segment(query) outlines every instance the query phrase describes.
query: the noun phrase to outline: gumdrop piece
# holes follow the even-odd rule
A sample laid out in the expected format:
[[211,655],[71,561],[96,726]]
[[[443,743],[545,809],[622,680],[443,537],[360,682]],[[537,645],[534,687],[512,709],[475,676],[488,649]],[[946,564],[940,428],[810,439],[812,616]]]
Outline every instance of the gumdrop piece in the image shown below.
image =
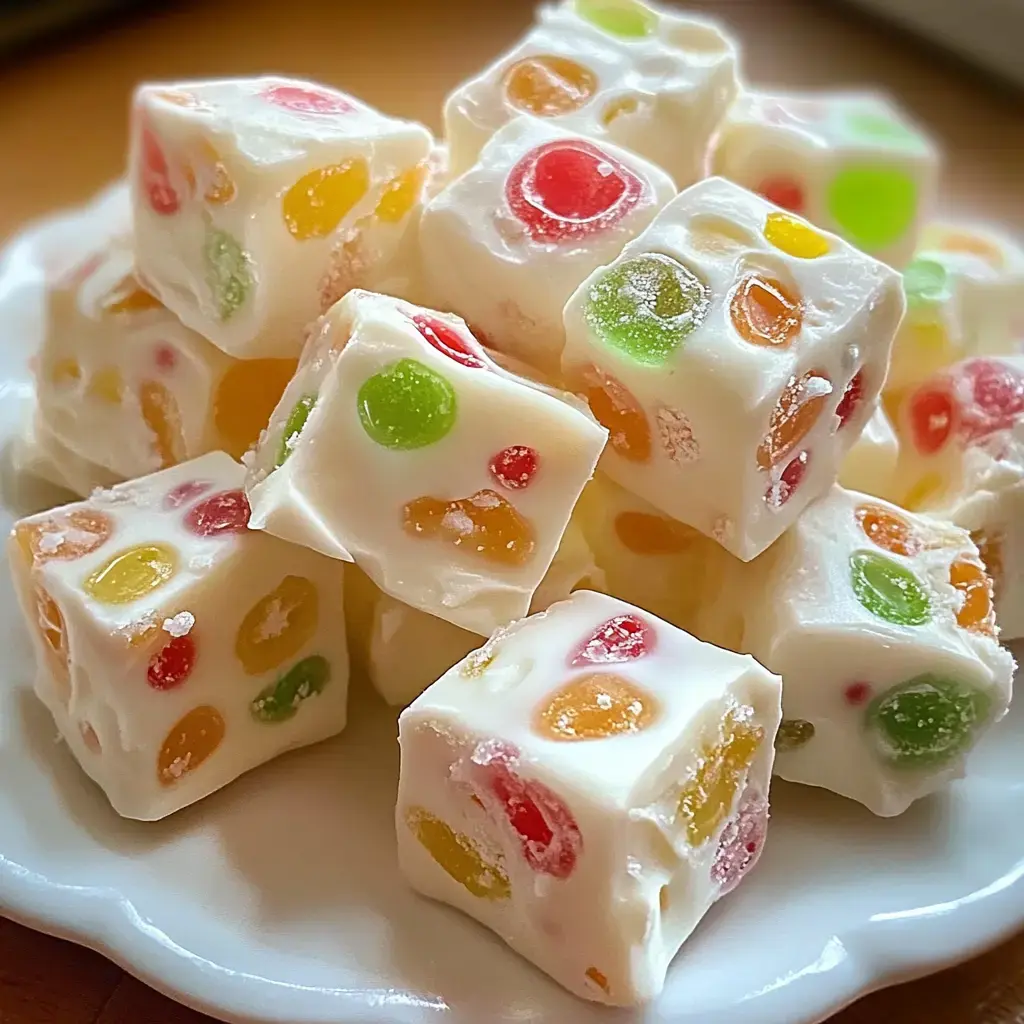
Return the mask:
[[338,164],[316,169],[304,175],[283,194],[282,201],[282,214],[289,233],[298,241],[323,238],[332,234],[351,211],[366,195],[370,182],[369,166],[364,158],[356,157]]
[[641,102],[636,96],[630,95],[614,97],[603,108],[600,119],[606,127],[610,125],[621,117],[637,113],[641,108]]
[[521,566],[529,561],[535,550],[535,533],[531,524],[504,498],[493,490],[484,489],[467,498],[448,501],[427,496],[418,498],[406,504],[403,510],[403,527],[406,533],[417,538],[438,538],[485,561],[511,566]]
[[813,370],[805,373],[800,377],[790,377],[770,417],[768,433],[757,450],[757,465],[763,469],[769,469],[777,465],[803,440],[816,424],[833,389],[831,382],[823,371]]
[[950,583],[960,594],[962,602],[956,613],[956,621],[961,628],[991,636],[996,634],[993,587],[992,581],[981,564],[966,559],[958,559],[950,565]]
[[610,995],[610,988],[608,980],[604,973],[594,966],[586,968],[585,977],[589,980],[607,995]]
[[504,81],[506,98],[514,106],[538,117],[551,117],[572,113],[586,104],[598,90],[599,82],[593,71],[581,64],[563,56],[544,54],[537,54],[518,60],[508,69]]
[[844,690],[844,698],[847,704],[854,706],[860,706],[866,703],[870,699],[872,692],[872,688],[869,683],[861,681],[857,681],[846,686]]
[[47,653],[56,677],[63,681],[70,676],[70,655],[66,629],[63,616],[59,607],[50,594],[41,586],[36,586],[35,591],[36,624],[39,633],[46,646]]
[[865,609],[884,621],[903,626],[916,626],[926,624],[932,617],[931,602],[924,586],[912,571],[889,558],[870,552],[855,552],[850,558],[851,585],[856,596]]
[[977,546],[981,560],[993,584],[993,591],[997,595],[1003,580],[1005,563],[1004,554],[1005,541],[1002,535],[980,531],[973,531],[970,538]]
[[569,657],[569,666],[576,667],[592,664],[608,664],[632,661],[650,654],[655,647],[657,635],[652,625],[634,614],[623,614],[614,617],[601,624],[587,637],[578,644]]
[[119,605],[133,602],[146,596],[170,581],[177,571],[179,559],[176,550],[168,545],[159,543],[133,547],[113,557],[88,576],[82,585],[82,589],[92,598],[102,604]]
[[261,98],[274,105],[295,113],[324,115],[345,114],[353,112],[357,109],[354,103],[343,94],[323,89],[289,85],[276,85],[263,90],[260,94]]
[[493,479],[502,487],[512,490],[525,489],[532,483],[540,464],[539,456],[535,449],[527,446],[513,445],[497,453],[489,462],[488,469]]
[[247,675],[257,675],[275,669],[288,659],[296,655],[315,635],[319,619],[319,595],[313,583],[306,578],[289,575],[273,590],[258,601],[245,616],[236,634],[235,653]]
[[434,349],[463,366],[471,368],[485,368],[486,364],[457,329],[438,318],[422,314],[415,314],[410,318],[421,335]]
[[410,807],[406,813],[406,824],[433,860],[452,878],[476,897],[495,901],[510,899],[511,885],[500,861],[491,864],[469,838],[454,831],[447,823],[420,807]]
[[896,511],[881,505],[872,503],[864,503],[857,507],[854,514],[857,522],[866,536],[878,547],[890,553],[907,557],[912,557],[920,552],[923,546],[922,537],[910,522]]
[[906,509],[912,511],[921,511],[936,503],[938,496],[946,486],[942,477],[937,473],[926,473],[915,482],[905,493],[900,503]]
[[695,436],[691,421],[681,410],[661,405],[657,410],[656,418],[660,442],[663,450],[670,460],[677,465],[682,465],[696,461],[700,456],[700,445]]
[[769,804],[765,796],[754,786],[748,786],[742,798],[736,815],[727,822],[720,836],[718,848],[711,870],[711,878],[720,888],[720,895],[724,895],[735,889],[756,864],[762,853],[768,830],[769,816]]
[[217,314],[222,323],[231,319],[245,303],[253,282],[251,260],[237,239],[226,232],[208,225],[203,251],[207,282],[217,310]]
[[192,709],[172,727],[163,743],[157,758],[157,776],[161,785],[167,787],[174,785],[190,772],[194,771],[213,755],[222,743],[226,730],[225,722],[221,714],[213,707],[204,705]]
[[829,213],[845,236],[857,247],[869,253],[899,241],[911,227],[917,215],[918,191],[916,182],[904,171],[885,167],[851,165],[839,171],[828,186],[826,200]]
[[610,445],[617,454],[628,461],[641,463],[649,461],[652,453],[652,438],[647,416],[632,393],[619,380],[592,366],[582,371],[581,376],[585,397],[594,416],[609,432]]
[[127,275],[100,300],[100,307],[104,313],[113,315],[124,314],[134,314],[163,308],[163,304],[154,296],[140,286],[134,275]]
[[803,221],[783,213],[773,212],[768,214],[764,230],[765,239],[777,249],[793,257],[810,260],[826,255],[830,250],[830,244],[826,238]]
[[113,536],[116,524],[112,517],[98,510],[80,507],[51,513],[44,519],[18,523],[13,530],[20,547],[30,565],[41,565],[52,560],[70,561],[80,558],[98,549]]
[[950,296],[948,276],[945,266],[936,260],[918,256],[903,271],[903,287],[909,308],[939,304],[947,300]]
[[147,671],[147,681],[152,688],[158,690],[168,690],[176,688],[186,681],[194,669],[197,654],[195,641],[191,633],[182,636],[172,637],[162,649],[151,657]]
[[575,679],[557,690],[537,708],[533,718],[534,732],[547,739],[558,741],[590,741],[640,733],[654,723],[660,714],[660,706],[655,696],[621,675],[595,672]]
[[151,209],[160,216],[171,216],[180,210],[180,199],[172,184],[168,162],[160,141],[154,132],[146,125],[141,128],[141,164],[139,171],[142,188]]
[[613,528],[618,539],[630,552],[640,555],[667,555],[678,554],[690,549],[700,538],[698,531],[678,521],[663,516],[630,510],[617,514],[613,522]]
[[836,415],[839,421],[839,429],[843,428],[859,410],[863,400],[864,392],[864,373],[863,369],[857,372],[850,381],[845,390],[842,398],[836,408]]
[[922,455],[934,455],[946,445],[958,424],[958,409],[956,401],[948,387],[934,387],[926,385],[918,389],[911,397],[908,404],[908,416],[914,445]]
[[937,768],[951,761],[971,744],[976,731],[989,716],[990,700],[986,694],[962,685],[957,681],[925,673],[891,689],[874,700],[865,713],[866,722],[881,756],[895,766],[910,768]]
[[318,399],[318,394],[307,394],[300,397],[290,412],[282,430],[277,456],[275,462],[275,468],[279,468],[292,454],[297,444],[299,438]]
[[535,148],[520,158],[508,174],[505,186],[505,197],[512,214],[523,224],[534,242],[554,243],[585,238],[607,230],[619,223],[650,193],[643,179],[619,161],[589,141],[569,139],[550,142]]
[[78,361],[73,358],[65,358],[54,361],[50,369],[49,378],[56,385],[76,384],[82,379],[82,370]]
[[926,244],[934,244],[943,251],[967,254],[975,256],[987,262],[996,270],[1001,270],[1005,265],[1006,258],[1002,247],[993,241],[967,232],[960,231],[940,232],[933,243],[929,239]]
[[816,731],[813,722],[801,719],[782,719],[776,735],[774,745],[776,750],[782,752],[789,752],[801,748],[813,739]]
[[113,366],[102,368],[94,373],[91,378],[87,390],[87,396],[110,405],[119,405],[122,400],[125,388],[123,376],[118,368]]
[[637,39],[649,36],[656,30],[658,22],[657,14],[636,0],[575,0],[574,9],[578,15],[597,27],[614,36],[630,39]]
[[192,502],[196,498],[210,490],[213,485],[210,481],[192,480],[178,485],[168,492],[163,501],[163,507],[165,511],[172,511]]
[[772,481],[765,493],[764,498],[769,507],[773,509],[780,509],[788,502],[800,485],[806,474],[810,460],[810,453],[804,450],[791,460],[782,471],[777,480]]
[[154,362],[159,369],[165,372],[170,372],[174,370],[177,362],[177,354],[174,348],[165,344],[161,344],[156,347],[154,354]]
[[169,389],[159,382],[153,381],[144,381],[140,386],[138,399],[141,413],[144,422],[152,434],[154,447],[161,468],[167,468],[183,461],[185,457],[185,446],[178,403]]
[[673,258],[657,253],[645,253],[609,267],[590,287],[585,312],[587,322],[596,335],[610,348],[645,366],[662,366],[703,322],[710,306],[710,290],[694,273]]
[[737,333],[750,344],[779,349],[786,349],[800,333],[803,320],[803,308],[801,300],[788,288],[777,280],[754,273],[743,277],[733,291],[729,307],[732,324]]
[[314,655],[304,658],[261,692],[251,704],[251,712],[255,720],[266,723],[276,723],[286,721],[294,717],[300,704],[311,696],[321,693],[330,680],[330,664],[324,656]]
[[802,183],[795,179],[784,177],[776,177],[763,180],[755,190],[771,203],[782,208],[798,214],[804,210],[806,203]]
[[448,380],[421,362],[411,359],[401,359],[365,380],[359,390],[357,400],[359,418],[365,432],[376,443],[386,448],[408,450],[424,447],[442,440],[455,426],[457,405],[456,392]]
[[404,171],[391,180],[384,188],[373,215],[381,223],[396,224],[402,221],[412,210],[420,200],[427,172],[426,165],[420,164]]
[[970,402],[961,409],[960,433],[967,442],[975,442],[1001,430],[1010,429],[1024,414],[1024,373],[1015,366],[998,360],[979,358],[966,361],[958,369],[958,375],[963,381],[970,395]]
[[191,508],[185,518],[185,526],[196,536],[206,538],[222,536],[226,534],[243,533],[247,531],[251,512],[248,500],[244,491],[239,489],[222,492],[208,497]]
[[214,397],[214,424],[220,436],[222,448],[237,460],[258,441],[297,366],[297,359],[267,359],[238,360],[225,373],[218,384]]

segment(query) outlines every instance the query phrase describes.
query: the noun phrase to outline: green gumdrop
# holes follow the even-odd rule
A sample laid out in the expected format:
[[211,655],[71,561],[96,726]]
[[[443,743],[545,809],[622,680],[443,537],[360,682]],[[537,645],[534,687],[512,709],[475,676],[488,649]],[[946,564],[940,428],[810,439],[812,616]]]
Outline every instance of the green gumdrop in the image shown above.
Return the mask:
[[815,726],[811,722],[800,719],[782,719],[775,740],[775,750],[784,752],[794,750],[803,746],[815,736]]
[[710,289],[687,268],[672,258],[660,254],[648,253],[624,261],[608,270],[590,288],[586,314],[588,323],[607,345],[643,365],[661,366],[705,320],[710,303]]
[[948,297],[948,276],[945,267],[939,262],[933,259],[917,257],[903,270],[903,286],[909,304],[914,306],[927,305],[943,301]]
[[948,762],[969,746],[976,729],[989,717],[990,699],[983,693],[963,686],[955,681],[930,674],[923,674],[891,689],[874,700],[866,711],[866,719],[880,753],[892,764],[901,767],[936,767]]
[[845,120],[847,126],[851,133],[872,140],[913,143],[917,141],[917,136],[910,128],[891,117],[878,113],[866,111],[850,113]]
[[402,359],[367,379],[360,388],[357,398],[358,413],[364,430],[377,443],[385,447],[402,450],[415,449],[438,442],[450,432],[456,420],[456,394],[448,380],[417,360]]
[[874,552],[862,551],[853,554],[850,559],[851,582],[853,590],[863,607],[876,616],[893,624],[911,626],[921,625],[929,621],[932,615],[929,597],[918,578],[910,570],[889,558]]
[[277,457],[275,463],[275,467],[280,467],[289,458],[293,451],[296,443],[317,400],[317,394],[307,394],[300,398],[291,411],[285,423],[282,433]]
[[211,290],[221,322],[229,320],[245,302],[253,281],[250,259],[240,244],[232,235],[208,225],[203,254],[206,266],[207,282]]
[[650,35],[657,26],[657,14],[633,0],[576,0],[575,10],[578,15],[609,34],[624,38],[642,38]]
[[854,245],[868,252],[882,248],[900,239],[913,223],[917,212],[918,191],[916,182],[904,171],[883,167],[858,165],[844,168],[832,180],[827,191],[827,205],[842,234]]
[[274,723],[286,721],[295,715],[299,704],[311,696],[322,692],[330,677],[330,666],[327,660],[319,655],[313,655],[300,661],[273,683],[263,689],[251,704],[252,716],[261,722]]

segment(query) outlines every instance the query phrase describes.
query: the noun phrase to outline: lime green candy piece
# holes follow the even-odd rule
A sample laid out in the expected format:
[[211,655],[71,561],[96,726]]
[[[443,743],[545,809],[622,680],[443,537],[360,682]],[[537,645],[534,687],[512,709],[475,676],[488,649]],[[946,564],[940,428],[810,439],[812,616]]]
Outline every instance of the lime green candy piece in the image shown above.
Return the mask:
[[889,558],[874,552],[862,551],[853,554],[850,559],[851,582],[853,590],[863,607],[876,616],[893,624],[911,626],[922,625],[931,619],[931,605],[928,595],[920,581],[910,570]]
[[844,121],[852,134],[875,141],[882,141],[916,143],[919,137],[907,126],[889,116],[871,111],[862,111],[849,114]]
[[643,365],[662,366],[704,320],[710,304],[709,288],[681,263],[665,255],[649,253],[634,257],[612,267],[591,286],[585,314],[591,329],[609,346]]
[[649,36],[656,29],[658,18],[654,12],[634,0],[576,0],[575,10],[578,15],[609,34],[624,38],[641,38]]
[[286,721],[295,715],[299,705],[308,698],[323,691],[330,678],[330,665],[325,657],[318,655],[313,655],[302,660],[260,692],[251,705],[251,711],[254,718],[264,723],[276,723]]
[[911,768],[940,766],[950,761],[969,746],[977,730],[989,717],[990,700],[987,695],[952,680],[929,674],[923,674],[893,688],[875,699],[866,711],[867,724],[877,749],[885,759],[895,766]]
[[903,284],[908,303],[913,306],[929,305],[943,301],[949,296],[947,271],[941,263],[933,259],[917,257],[903,270]]
[[448,380],[417,360],[402,359],[367,379],[360,388],[357,398],[358,412],[364,430],[377,443],[388,448],[403,450],[420,448],[438,442],[450,432],[456,420],[456,394]]
[[827,191],[827,206],[841,233],[854,245],[868,252],[882,248],[899,240],[914,222],[917,210],[918,190],[916,182],[906,173],[898,169],[866,165],[844,167],[832,180]]
[[775,740],[775,750],[782,752],[786,752],[798,749],[812,740],[815,734],[815,725],[809,721],[800,719],[782,719]]
[[317,394],[306,394],[301,397],[291,411],[285,423],[282,433],[275,465],[278,469],[289,458],[317,400]]
[[251,262],[238,240],[228,233],[208,225],[203,251],[208,286],[211,290],[220,320],[228,321],[245,302],[253,281]]

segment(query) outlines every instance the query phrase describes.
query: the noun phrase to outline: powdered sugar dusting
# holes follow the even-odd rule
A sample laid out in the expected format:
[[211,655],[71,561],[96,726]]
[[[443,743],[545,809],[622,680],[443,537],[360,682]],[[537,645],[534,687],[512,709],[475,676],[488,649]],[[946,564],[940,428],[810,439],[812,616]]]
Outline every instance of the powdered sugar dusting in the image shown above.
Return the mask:
[[173,637],[178,638],[187,635],[191,630],[195,623],[195,617],[190,611],[182,611],[171,617],[165,619],[162,626],[163,630]]

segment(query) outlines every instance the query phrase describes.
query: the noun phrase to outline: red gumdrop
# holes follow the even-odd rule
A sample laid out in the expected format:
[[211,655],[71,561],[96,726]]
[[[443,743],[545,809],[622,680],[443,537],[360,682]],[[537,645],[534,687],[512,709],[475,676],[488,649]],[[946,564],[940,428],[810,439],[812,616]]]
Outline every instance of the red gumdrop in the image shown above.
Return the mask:
[[194,668],[196,657],[196,646],[191,634],[174,637],[158,652],[150,660],[147,672],[147,679],[150,686],[158,690],[169,690],[175,688],[185,682]]
[[539,456],[535,449],[527,446],[515,445],[504,449],[496,454],[491,460],[488,467],[491,475],[498,484],[508,489],[523,489],[530,485],[539,467]]
[[795,456],[784,468],[777,482],[771,483],[765,494],[765,501],[773,508],[780,508],[792,497],[805,475],[810,462],[810,453],[806,449]]
[[1000,430],[1008,429],[1024,412],[1024,374],[1012,365],[995,360],[980,358],[967,361],[960,368],[960,376],[967,381],[970,388],[971,403],[962,410],[961,431],[966,441],[976,441]]
[[208,481],[192,480],[178,485],[165,496],[163,504],[164,509],[168,511],[175,510],[188,503],[200,495],[211,489],[212,483]]
[[618,663],[637,659],[649,655],[655,646],[656,632],[652,626],[637,616],[630,614],[622,614],[614,617],[603,623],[572,652],[569,663],[572,668],[588,664],[603,664]]
[[843,395],[836,409],[836,414],[839,420],[839,428],[842,429],[859,408],[863,399],[864,391],[863,368],[856,373],[847,386]]
[[350,113],[356,110],[355,106],[348,98],[341,94],[321,90],[289,85],[280,85],[267,88],[260,94],[263,99],[277,106],[294,112],[312,114],[339,114]]
[[649,191],[644,180],[623,164],[592,143],[581,140],[559,140],[539,146],[522,157],[509,172],[505,187],[506,200],[513,215],[523,224],[535,242],[556,242],[585,237],[614,226],[636,207]]
[[915,446],[922,454],[933,455],[943,448],[953,433],[958,421],[958,406],[948,386],[925,385],[918,389],[909,399],[909,417],[912,436]]
[[866,703],[871,695],[872,689],[869,683],[860,681],[849,684],[844,691],[844,696],[847,702],[853,706],[860,706]]
[[437,318],[421,314],[415,314],[410,318],[422,336],[431,346],[444,355],[462,365],[471,368],[485,368],[486,364],[472,349],[467,341],[454,328]]
[[711,879],[720,886],[720,895],[724,895],[736,888],[743,879],[756,864],[762,853],[768,829],[769,803],[756,787],[749,785],[742,798],[736,815],[725,826],[720,837],[718,849],[711,870]]
[[188,513],[185,519],[186,526],[199,537],[212,537],[227,533],[243,532],[247,529],[250,516],[250,506],[243,490],[232,490],[213,495],[193,507]]
[[180,209],[180,198],[171,183],[168,163],[162,147],[158,138],[149,127],[143,126],[141,130],[141,166],[139,170],[142,186],[150,206],[158,215],[167,216],[175,214]]
[[155,357],[156,364],[161,370],[168,371],[173,370],[177,361],[177,355],[175,350],[169,345],[161,345],[156,348]]
[[782,208],[797,213],[801,213],[806,205],[802,186],[796,179],[785,177],[777,177],[764,180],[755,190],[770,202]]

